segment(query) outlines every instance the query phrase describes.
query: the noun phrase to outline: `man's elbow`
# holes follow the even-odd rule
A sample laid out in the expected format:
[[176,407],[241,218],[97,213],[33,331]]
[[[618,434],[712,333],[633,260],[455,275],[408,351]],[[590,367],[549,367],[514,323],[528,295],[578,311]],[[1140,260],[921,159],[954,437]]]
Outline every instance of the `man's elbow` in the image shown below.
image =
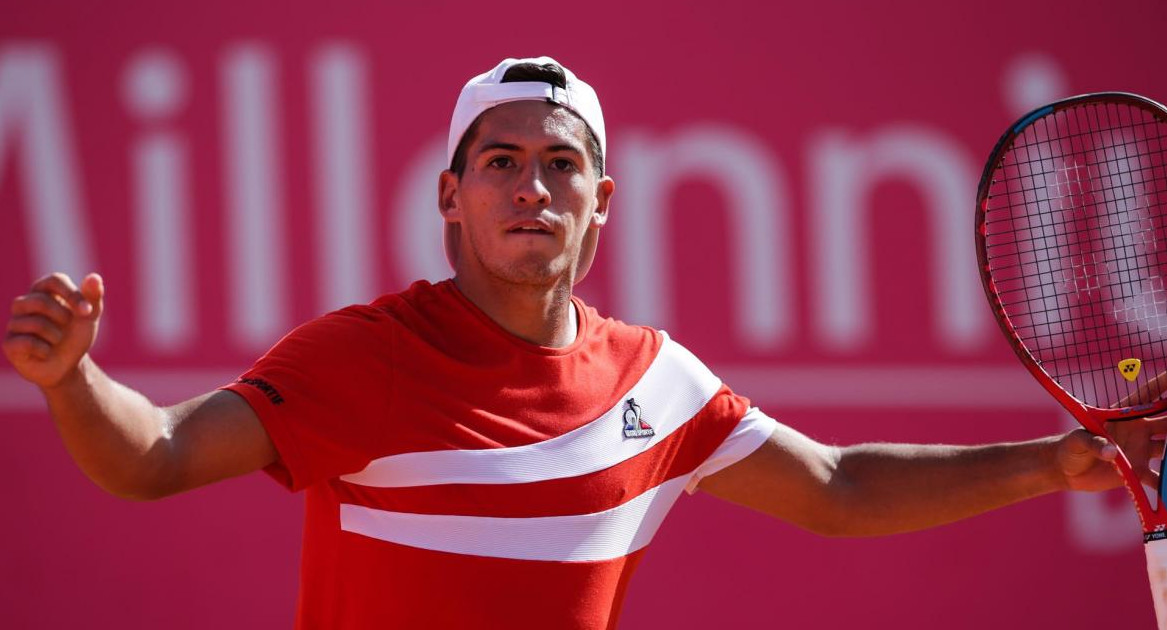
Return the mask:
[[801,528],[816,535],[828,538],[845,538],[862,536],[861,529],[853,520],[845,516],[833,514],[831,510],[822,510],[822,512],[797,524]]
[[881,535],[884,519],[878,514],[871,512],[871,506],[863,501],[854,488],[840,476],[831,482],[824,493],[809,507],[803,511],[803,516],[797,524],[802,528],[817,535],[829,538],[844,538],[867,537]]
[[845,503],[835,504],[818,512],[814,518],[800,524],[805,529],[817,535],[829,538],[869,538],[903,533],[917,529],[895,518],[894,514],[878,507],[867,505],[853,505]]
[[103,489],[117,497],[123,499],[136,502],[149,502],[156,501],[178,493],[159,485],[137,484],[132,486],[108,487],[103,487]]
[[122,499],[137,502],[146,502],[159,500],[181,492],[181,488],[172,475],[157,469],[151,470],[130,470],[124,468],[115,472],[102,472],[86,473],[90,480],[107,493]]

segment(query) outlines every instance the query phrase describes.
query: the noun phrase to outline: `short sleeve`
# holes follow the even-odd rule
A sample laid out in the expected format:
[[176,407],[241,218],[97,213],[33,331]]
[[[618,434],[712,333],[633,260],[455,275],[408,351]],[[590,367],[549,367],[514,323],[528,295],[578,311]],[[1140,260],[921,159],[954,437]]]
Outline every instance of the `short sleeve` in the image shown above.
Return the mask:
[[291,490],[300,490],[318,482],[362,469],[369,461],[378,440],[383,440],[380,421],[392,411],[392,321],[372,307],[355,306],[323,316],[300,326],[283,338],[236,381],[221,388],[242,396],[254,410],[279,453],[279,460],[264,471]]
[[658,331],[665,339],[662,354],[667,350],[680,367],[680,375],[673,384],[676,391],[707,397],[704,406],[692,420],[695,429],[692,434],[692,445],[699,461],[684,489],[692,495],[702,479],[733,464],[751,454],[768,439],[779,423],[751,405],[748,399],[733,393],[711,370],[694,355],[662,331]]
[[765,414],[755,407],[751,407],[709,457],[695,469],[685,489],[690,494],[696,492],[699,483],[704,478],[726,468],[751,454],[767,441],[778,425],[777,421]]

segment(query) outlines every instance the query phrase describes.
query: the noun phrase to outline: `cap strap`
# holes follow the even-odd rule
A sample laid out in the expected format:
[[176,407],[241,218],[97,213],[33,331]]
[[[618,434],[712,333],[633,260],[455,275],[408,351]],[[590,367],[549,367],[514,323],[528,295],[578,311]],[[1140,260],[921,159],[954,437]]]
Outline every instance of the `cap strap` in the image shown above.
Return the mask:
[[509,82],[496,84],[480,84],[469,86],[473,91],[472,97],[473,102],[484,105],[483,109],[507,102],[516,100],[547,99],[560,104],[571,106],[571,101],[568,91],[548,83],[542,82]]

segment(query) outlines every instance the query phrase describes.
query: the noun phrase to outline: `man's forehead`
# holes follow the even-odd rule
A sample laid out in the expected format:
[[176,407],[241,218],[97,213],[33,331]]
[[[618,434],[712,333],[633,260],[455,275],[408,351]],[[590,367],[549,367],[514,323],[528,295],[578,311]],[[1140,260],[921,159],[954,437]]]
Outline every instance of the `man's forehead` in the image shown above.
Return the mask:
[[472,148],[496,144],[519,144],[535,142],[540,144],[563,145],[571,146],[581,152],[585,151],[587,127],[585,123],[568,109],[543,101],[517,101],[499,105],[484,112],[481,116]]

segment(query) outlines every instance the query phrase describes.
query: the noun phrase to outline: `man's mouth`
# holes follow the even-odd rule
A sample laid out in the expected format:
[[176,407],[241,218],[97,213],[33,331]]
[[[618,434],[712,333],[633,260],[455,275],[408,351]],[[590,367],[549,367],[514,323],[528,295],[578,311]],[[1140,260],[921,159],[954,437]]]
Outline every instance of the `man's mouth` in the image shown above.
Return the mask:
[[549,227],[537,222],[524,222],[509,229],[507,233],[518,234],[550,235],[554,233]]

